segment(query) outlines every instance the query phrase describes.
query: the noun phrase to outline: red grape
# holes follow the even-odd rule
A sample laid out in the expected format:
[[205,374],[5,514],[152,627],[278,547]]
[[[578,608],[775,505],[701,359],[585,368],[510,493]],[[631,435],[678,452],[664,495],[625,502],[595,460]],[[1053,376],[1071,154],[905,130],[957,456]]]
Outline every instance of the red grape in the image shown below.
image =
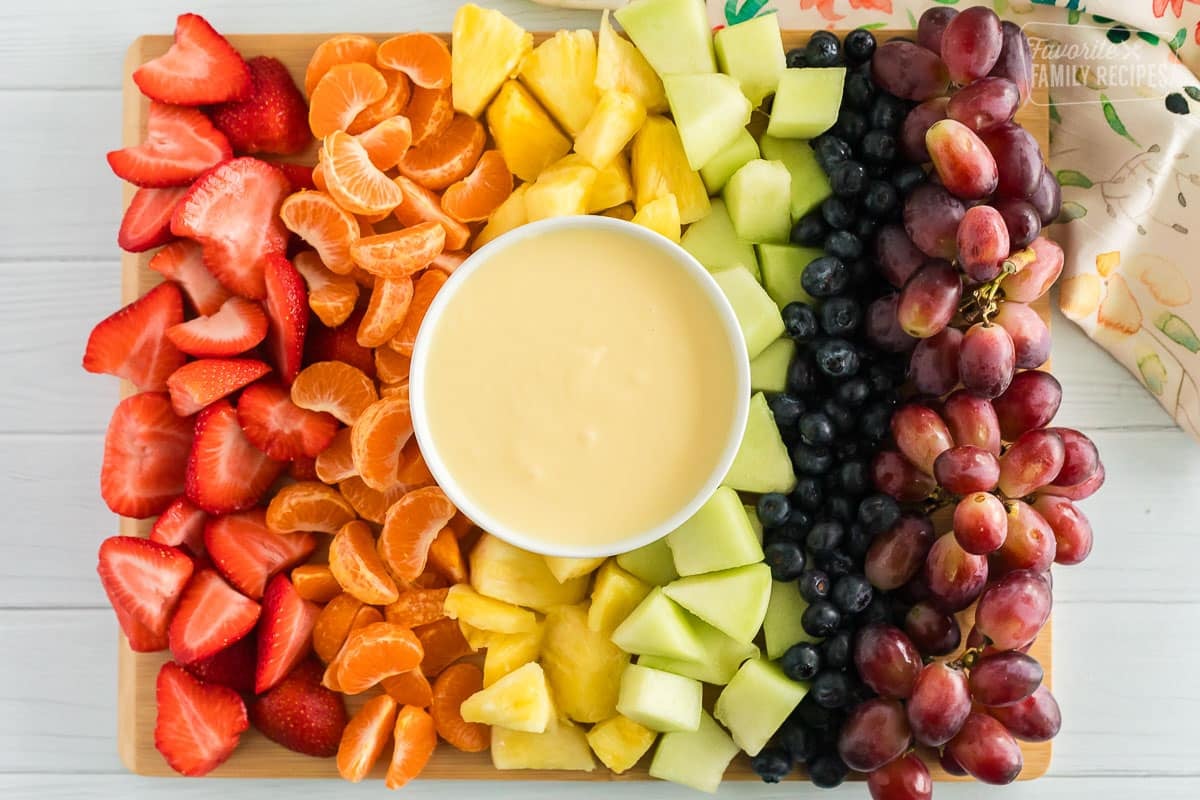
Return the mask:
[[1027,36],[1017,24],[1004,20],[1001,24],[1003,44],[999,58],[989,75],[1009,79],[1017,86],[1019,94],[1019,102],[1022,106],[1029,98],[1033,80],[1033,60],[1031,48]]
[[899,293],[891,293],[873,301],[867,310],[865,325],[866,335],[870,342],[885,351],[897,353],[906,352],[913,349],[919,341],[904,331],[900,326],[897,314],[899,299]]
[[1018,373],[1005,393],[992,401],[999,423],[1001,433],[1005,440],[1012,441],[1027,431],[1044,427],[1053,419],[1062,402],[1062,387],[1056,378],[1046,372],[1031,370]]
[[[998,649],[993,645],[987,643],[983,635],[978,630],[974,625],[968,634],[965,647],[979,651],[980,657],[984,658],[993,656],[1003,652],[1012,652],[1027,653],[1036,641],[1036,638],[1018,647],[1007,650]],[[1040,578],[1047,579],[1051,577],[1051,572],[1039,573]],[[1052,589],[1052,581],[1046,584]]]
[[934,123],[926,133],[926,144],[935,169],[945,188],[956,197],[966,200],[978,200],[989,196],[996,190],[1000,180],[996,159],[980,137],[968,127],[952,119],[945,119]]
[[921,758],[915,754],[910,753],[887,764],[869,774],[867,778],[867,785],[872,800],[931,800],[933,787],[931,775]]
[[921,601],[911,606],[904,619],[904,630],[923,656],[946,656],[957,650],[961,643],[962,636],[960,627],[955,617],[942,611],[929,601]]
[[981,659],[972,667],[968,682],[971,698],[986,706],[996,707],[1012,705],[1030,696],[1041,685],[1044,675],[1043,669],[1037,660],[1025,654],[1009,651]]
[[1062,203],[1062,193],[1061,186],[1053,172],[1047,166],[1043,166],[1042,172],[1037,185],[1029,200],[1037,212],[1043,225],[1049,225],[1057,219],[1061,211]]
[[946,533],[935,541],[926,559],[923,575],[932,597],[944,610],[956,612],[966,608],[980,596],[986,586],[989,568],[987,557],[969,553],[962,549],[952,533]]
[[999,211],[989,206],[979,205],[967,210],[957,232],[956,239],[959,266],[971,280],[980,283],[989,281],[1000,275],[1003,261],[1010,255],[1010,239],[1007,226]]
[[1009,234],[1011,247],[1015,251],[1028,247],[1042,231],[1043,224],[1036,208],[1027,199],[996,197],[991,204],[1000,212]]
[[897,318],[902,329],[910,335],[919,338],[927,338],[938,333],[947,327],[957,311],[962,293],[962,285],[958,271],[946,261],[934,260],[929,262],[914,275],[901,291],[897,309]]
[[928,257],[915,245],[900,225],[885,225],[877,232],[875,240],[875,254],[881,276],[896,288],[901,288],[926,261]]
[[1067,487],[1055,485],[1050,485],[1042,488],[1039,493],[1043,494],[1063,497],[1077,502],[1091,496],[1104,484],[1106,475],[1102,462],[1092,477],[1077,485]]
[[1024,497],[1049,484],[1062,469],[1065,458],[1065,447],[1060,437],[1050,430],[1040,429],[1026,432],[1020,436],[1000,459],[1000,469],[999,486],[1002,493],[1011,498]]
[[956,256],[957,248],[956,238],[959,225],[965,214],[966,208],[962,201],[954,196],[942,186],[927,183],[919,186],[911,192],[905,202],[904,211],[905,230],[916,247],[930,257],[950,260]]
[[1012,120],[1020,104],[1020,93],[1016,84],[1012,81],[1002,77],[987,77],[979,80],[959,90],[950,101],[946,110],[947,116],[960,122],[976,132],[985,131]]
[[937,97],[919,105],[911,111],[905,119],[899,134],[899,149],[902,156],[912,163],[923,164],[931,161],[926,141],[927,132],[932,125],[948,116],[947,109],[951,99],[944,97]]
[[870,772],[893,761],[905,752],[912,738],[904,707],[897,699],[873,698],[855,707],[843,724],[838,737],[838,753],[847,766],[856,771]]
[[920,471],[899,452],[890,450],[879,452],[872,463],[872,477],[876,489],[889,495],[901,502],[919,502],[927,498],[936,489],[936,482],[932,477]]
[[956,9],[945,7],[935,7],[927,10],[920,17],[917,28],[917,41],[919,45],[941,56],[942,38],[946,27],[958,13]]
[[962,496],[977,492],[988,492],[995,488],[1000,475],[1000,461],[988,451],[971,445],[959,445],[945,451],[938,456],[934,464],[934,476],[942,487],[953,494]]
[[1008,505],[1008,527],[1003,545],[991,556],[990,568],[993,577],[1016,570],[1029,570],[1040,573],[1050,568],[1056,556],[1056,542],[1054,533],[1047,521],[1026,502],[1012,499]]
[[1053,532],[1056,543],[1055,562],[1066,565],[1078,564],[1085,560],[1092,550],[1093,542],[1093,531],[1087,516],[1069,499],[1050,495],[1040,495],[1032,506],[1048,523]]
[[925,473],[932,475],[934,462],[941,453],[954,445],[948,429],[937,413],[927,406],[913,403],[905,406],[896,411],[891,421],[891,431],[898,447],[908,460]]
[[922,668],[922,662],[919,652],[902,630],[889,625],[874,623],[860,630],[857,636],[854,649],[854,661],[860,677],[868,686],[883,698],[906,699],[911,695],[914,684]]
[[948,327],[933,336],[918,340],[911,357],[908,373],[909,380],[920,395],[941,396],[955,388],[959,382],[959,354],[963,337],[962,332],[955,328]]
[[884,591],[894,590],[908,582],[921,568],[934,541],[934,530],[931,521],[926,517],[908,514],[901,517],[897,523],[874,539],[864,559],[864,573],[872,585]]
[[947,24],[942,40],[942,55],[953,81],[961,85],[969,84],[989,74],[998,61],[1003,45],[1003,36],[999,17],[991,9],[975,7],[964,10]]
[[981,635],[987,637],[998,650],[1013,650],[1032,641],[1039,633],[1049,618],[1052,605],[1052,594],[1048,583],[1037,573],[1026,569],[1006,574],[983,592],[975,611],[976,627]]
[[1056,243],[1044,237],[1039,237],[1030,246],[1035,255],[1035,259],[1018,272],[1005,278],[1001,284],[1006,298],[1010,301],[1029,303],[1041,297],[1047,292],[1062,273],[1065,259],[1062,248]]
[[1042,685],[1029,697],[1013,705],[988,709],[988,713],[999,721],[1018,739],[1031,742],[1044,742],[1053,739],[1061,729],[1061,711],[1050,690]]
[[980,713],[970,713],[961,730],[946,746],[952,757],[971,776],[984,783],[999,785],[1009,784],[1017,777],[1023,766],[1023,754],[1017,742],[1004,726],[993,717]]
[[1011,384],[1015,371],[1015,348],[1012,338],[1002,326],[981,322],[972,326],[964,336],[959,355],[958,371],[965,388],[975,394],[989,399],[1000,396]]
[[953,776],[963,777],[967,775],[966,771],[958,763],[949,752],[947,748],[942,748],[939,758],[939,763],[944,771]]
[[1039,314],[1026,304],[1015,302],[1003,302],[991,320],[1006,330],[1012,339],[1015,352],[1015,366],[1019,369],[1034,369],[1044,364],[1049,357],[1052,343],[1050,330]]
[[993,552],[1002,546],[1007,535],[1008,516],[1007,511],[1002,501],[994,495],[981,491],[966,496],[956,506],[953,517],[953,529],[956,540],[966,552],[978,555],[986,555]]
[[958,733],[971,710],[971,698],[968,688],[968,678],[962,670],[940,662],[934,662],[925,666],[918,677],[906,707],[909,725],[916,740],[922,744],[933,747],[938,747],[946,743]]
[[998,167],[999,179],[995,189],[1003,196],[1028,199],[1033,196],[1042,178],[1044,167],[1040,148],[1035,138],[1017,124],[1009,122],[979,135],[993,157]]
[[950,395],[943,404],[942,415],[948,426],[955,443],[959,445],[975,445],[999,457],[1001,450],[1001,432],[996,412],[991,402],[964,390],[959,390]]
[[947,67],[935,53],[910,42],[899,40],[891,40],[877,49],[871,64],[871,77],[880,88],[903,99],[920,102],[945,94],[950,82]]
[[1087,436],[1076,430],[1067,428],[1052,428],[1048,430],[1058,435],[1064,444],[1065,456],[1063,468],[1051,483],[1060,486],[1075,486],[1094,476],[1100,465],[1099,453],[1095,445]]

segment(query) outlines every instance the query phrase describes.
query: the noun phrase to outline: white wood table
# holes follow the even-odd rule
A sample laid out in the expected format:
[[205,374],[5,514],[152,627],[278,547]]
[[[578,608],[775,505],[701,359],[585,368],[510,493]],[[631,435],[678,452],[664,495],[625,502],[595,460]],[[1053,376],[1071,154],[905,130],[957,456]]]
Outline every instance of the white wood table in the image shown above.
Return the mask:
[[[379,795],[383,786],[327,782],[159,781],[128,775],[117,758],[115,740],[115,622],[93,573],[96,547],[117,525],[99,498],[97,481],[103,432],[116,398],[116,380],[84,374],[78,365],[90,326],[118,306],[119,183],[108,170],[103,154],[119,145],[121,60],[129,41],[143,32],[170,32],[176,12],[194,9],[228,32],[448,30],[457,3],[447,0],[390,0],[382,3],[286,2],[279,0],[196,0],[183,6],[154,0],[0,0],[0,504],[7,524],[0,540],[0,795],[8,798],[207,798],[219,791],[230,798],[323,797],[332,792]],[[1200,587],[1200,448],[1181,433],[1133,379],[1061,317],[1055,330],[1055,366],[1067,394],[1059,420],[1093,435],[1102,450],[1110,478],[1102,493],[1085,504],[1098,532],[1095,552],[1081,567],[1056,570],[1055,688],[1066,718],[1048,778],[986,794],[1006,798],[1191,800],[1200,796]],[[611,784],[427,783],[407,788],[411,797],[469,796],[502,800],[599,799],[612,792]],[[554,10],[519,0],[488,0],[531,29],[596,26],[595,13]],[[722,794],[749,798],[791,798],[802,786],[727,785]],[[691,793],[663,784],[625,785],[621,791],[651,798],[683,797]],[[976,798],[986,792],[975,784],[938,786],[937,798]],[[861,783],[834,792],[835,797],[866,797]]]

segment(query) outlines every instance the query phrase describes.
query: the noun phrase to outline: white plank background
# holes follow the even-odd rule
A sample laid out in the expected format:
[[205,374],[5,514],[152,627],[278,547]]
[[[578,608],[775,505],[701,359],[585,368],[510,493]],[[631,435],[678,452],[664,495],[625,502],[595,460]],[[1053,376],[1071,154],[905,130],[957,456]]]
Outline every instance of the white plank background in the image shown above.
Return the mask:
[[[210,782],[145,780],[125,773],[115,753],[115,625],[93,576],[95,547],[116,525],[96,494],[103,430],[116,396],[115,381],[83,374],[78,365],[87,330],[118,304],[118,186],[102,158],[118,141],[120,67],[124,49],[141,32],[169,32],[180,6],[156,0],[1,0],[0,5],[0,384],[0,498],[7,526],[0,543],[0,794],[8,798],[208,798],[219,788]],[[1060,420],[1093,434],[1104,453],[1110,484],[1086,505],[1097,529],[1098,543],[1090,562],[1056,576],[1055,685],[1067,717],[1048,778],[998,791],[967,785],[938,786],[937,797],[1087,800],[1136,796],[1167,800],[1200,798],[1200,583],[1195,579],[1200,558],[1200,451],[1122,369],[1059,317],[1054,358],[1067,395]],[[450,0],[391,0],[381,3],[297,2],[293,0],[196,0],[189,5],[227,32],[448,29],[456,4]],[[418,783],[406,791],[413,797],[471,796],[510,800],[552,800],[567,791],[573,800],[601,800],[613,787],[500,782],[485,784]],[[378,785],[227,781],[218,790],[233,798],[364,796],[382,791]],[[595,25],[595,14],[551,10],[520,0],[488,0],[532,29]],[[791,797],[799,787],[726,786],[723,796],[769,799]],[[669,785],[623,785],[623,792],[662,800],[689,795]],[[859,784],[833,793],[834,797],[865,797]]]

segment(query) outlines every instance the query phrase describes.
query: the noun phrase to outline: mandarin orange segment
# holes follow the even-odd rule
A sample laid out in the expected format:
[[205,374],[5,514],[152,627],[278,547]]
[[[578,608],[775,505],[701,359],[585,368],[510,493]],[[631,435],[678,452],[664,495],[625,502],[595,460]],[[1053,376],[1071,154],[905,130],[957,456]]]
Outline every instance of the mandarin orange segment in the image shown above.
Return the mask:
[[430,711],[439,736],[459,750],[465,752],[481,752],[487,749],[490,743],[490,727],[484,724],[464,722],[460,712],[463,701],[483,688],[483,672],[475,664],[463,663],[448,667],[438,676],[434,684]]
[[414,706],[404,706],[398,713],[393,731],[394,751],[386,774],[385,783],[386,787],[393,790],[401,788],[421,773],[432,756],[437,744],[436,730],[432,717],[425,711]]
[[404,114],[410,120],[413,136],[412,146],[419,146],[441,135],[450,124],[454,117],[452,94],[450,87],[442,89],[431,89],[415,86]]
[[458,539],[452,529],[448,526],[440,531],[430,546],[428,562],[433,569],[444,576],[452,583],[464,583],[468,580],[467,570]]
[[418,628],[413,631],[422,645],[424,655],[420,667],[427,677],[434,678],[441,673],[444,669],[460,659],[475,652],[464,636],[458,622],[447,618]]
[[374,382],[361,370],[342,361],[325,361],[311,364],[299,373],[291,388],[291,400],[296,405],[307,410],[328,412],[345,424],[352,425],[360,416],[378,397]]
[[338,594],[328,602],[318,615],[313,629],[312,638],[314,651],[321,661],[328,664],[337,656],[344,643],[353,623],[355,616],[364,604],[352,595],[343,592]]
[[370,105],[357,115],[347,128],[347,133],[358,134],[366,131],[383,121],[401,114],[409,102],[412,90],[412,83],[403,73],[393,70],[381,70],[387,84],[387,91],[381,99]]
[[422,708],[427,708],[431,705],[433,698],[433,689],[422,671],[418,668],[380,680],[380,686],[387,695],[391,697],[400,705],[410,705]]
[[284,486],[271,500],[266,511],[267,527],[278,533],[309,531],[336,533],[342,526],[356,518],[353,507],[337,490],[318,481],[303,481]]
[[325,138],[322,150],[325,177],[329,193],[341,207],[355,214],[371,215],[393,210],[403,199],[402,192],[384,172],[374,166],[364,146],[352,135],[343,131],[335,131]]
[[439,487],[431,486],[408,492],[389,508],[378,543],[379,551],[394,576],[402,580],[412,581],[425,570],[430,546],[436,536],[455,514],[457,510]]
[[432,89],[444,89],[451,85],[451,56],[449,48],[443,40],[429,33],[414,32],[400,34],[382,42],[376,52],[376,63],[381,67],[400,71],[406,74],[416,86]]
[[354,520],[342,526],[333,538],[328,554],[329,566],[335,577],[344,590],[365,603],[376,605],[385,605],[395,601],[399,596],[399,591],[377,551],[375,537],[371,529],[365,522]]
[[469,255],[464,252],[459,251],[457,252],[444,252],[438,255],[430,265],[430,267],[440,270],[449,275],[454,273],[462,264]]
[[[310,94],[308,119],[311,131],[316,138],[322,139],[337,131],[345,131],[362,111],[385,97],[389,89],[387,81],[382,73],[370,64],[359,62],[332,65],[318,81]],[[329,177],[327,165],[325,177]]]
[[397,477],[399,481],[411,490],[427,487],[435,483],[434,479],[419,448],[419,444],[414,436],[405,446],[402,451]]
[[359,239],[352,248],[351,254],[356,263],[364,270],[378,277],[393,279],[406,278],[426,267],[444,249],[446,240],[445,229],[435,221],[422,221],[415,223],[403,223],[410,226],[400,230]]
[[329,602],[343,591],[341,587],[328,566],[323,564],[308,564],[295,567],[291,572],[290,577],[297,594],[305,600],[323,604]]
[[352,453],[358,474],[369,487],[379,490],[387,490],[398,482],[397,475],[402,449],[412,435],[412,421],[408,396],[384,398],[375,402],[365,410],[352,429],[351,439]]
[[331,37],[318,45],[308,63],[305,74],[305,93],[310,96],[321,79],[333,66],[355,62],[374,63],[377,45],[375,40],[359,34],[343,34]]
[[412,628],[429,624],[445,617],[444,606],[449,588],[433,588],[429,589],[413,588],[402,592],[396,601],[385,607],[384,612],[387,621]]
[[367,310],[356,333],[358,345],[369,348],[381,347],[391,340],[401,329],[414,296],[414,284],[409,276],[395,279],[377,278],[374,282]]
[[347,499],[362,518],[377,524],[382,524],[388,508],[408,491],[408,487],[402,484],[397,484],[384,492],[371,488],[357,476],[351,476],[338,484],[338,489]]
[[419,329],[436,295],[449,278],[447,274],[437,270],[430,270],[423,273],[415,283],[413,296],[405,317],[393,340],[396,344],[395,349],[403,355],[411,357]]
[[387,694],[382,694],[369,699],[349,721],[343,732],[336,758],[337,768],[340,776],[350,782],[360,782],[367,776],[381,755],[392,734],[398,709],[396,701]]
[[412,589],[435,589],[448,588],[449,584],[444,577],[432,570],[426,570],[409,584]]
[[411,363],[410,359],[388,348],[380,348],[375,351],[375,362],[377,378],[383,383],[392,384],[408,382]]
[[385,622],[371,624],[351,631],[338,658],[337,680],[345,694],[358,694],[374,686],[383,678],[416,668],[421,664],[424,652],[421,642],[411,629]]
[[479,121],[465,114],[457,114],[441,134],[409,149],[397,166],[402,174],[426,188],[440,190],[468,176],[480,158],[486,143],[486,131]]
[[381,170],[388,170],[396,165],[412,143],[412,131],[410,121],[404,116],[392,116],[357,135],[358,140],[362,144],[374,166]]
[[394,217],[404,226],[416,226],[422,223],[437,222],[444,230],[444,250],[455,251],[465,247],[471,235],[469,227],[450,216],[442,209],[440,195],[401,175],[394,179],[405,200],[393,212]]
[[[334,328],[344,323],[354,311],[359,296],[359,288],[351,276],[344,274],[338,274],[328,269],[314,251],[303,251],[296,255],[293,262],[297,270],[303,277],[307,286],[309,307],[326,327]],[[357,233],[357,222],[354,229]]]
[[408,382],[402,383],[381,383],[379,390],[381,397],[387,398],[399,396],[408,397]]
[[513,178],[499,150],[488,150],[481,155],[477,163],[469,175],[446,188],[441,199],[442,208],[451,216],[462,222],[487,220],[490,215],[513,192]]
[[474,531],[476,526],[466,515],[459,511],[450,521],[447,526],[452,530],[457,538],[461,540]]
[[[313,183],[317,190],[327,192],[328,189],[324,171],[323,164],[318,160],[318,163],[313,167],[312,176]],[[319,151],[318,152],[318,158],[319,160]]]
[[315,466],[318,479],[327,484],[336,484],[356,475],[350,443],[351,429],[347,427],[339,430],[328,447],[317,456]]
[[321,261],[329,270],[342,275],[348,274],[355,265],[350,255],[350,245],[359,237],[359,227],[356,219],[325,192],[306,190],[292,194],[284,200],[279,213],[286,228],[303,239],[317,251]]

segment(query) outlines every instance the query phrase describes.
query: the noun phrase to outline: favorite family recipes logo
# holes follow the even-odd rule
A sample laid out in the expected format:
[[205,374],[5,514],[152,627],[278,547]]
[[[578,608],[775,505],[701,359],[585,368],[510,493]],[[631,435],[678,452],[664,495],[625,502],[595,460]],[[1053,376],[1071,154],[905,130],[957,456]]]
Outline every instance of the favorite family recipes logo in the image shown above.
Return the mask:
[[1113,102],[1129,102],[1161,99],[1171,91],[1171,65],[1154,46],[1136,38],[1117,37],[1120,41],[1113,41],[1112,30],[1106,27],[1033,22],[1024,26],[1034,58],[1033,86],[1048,88],[1055,104],[1062,105],[1087,102],[1084,96],[1062,90],[1122,90],[1112,97]]

